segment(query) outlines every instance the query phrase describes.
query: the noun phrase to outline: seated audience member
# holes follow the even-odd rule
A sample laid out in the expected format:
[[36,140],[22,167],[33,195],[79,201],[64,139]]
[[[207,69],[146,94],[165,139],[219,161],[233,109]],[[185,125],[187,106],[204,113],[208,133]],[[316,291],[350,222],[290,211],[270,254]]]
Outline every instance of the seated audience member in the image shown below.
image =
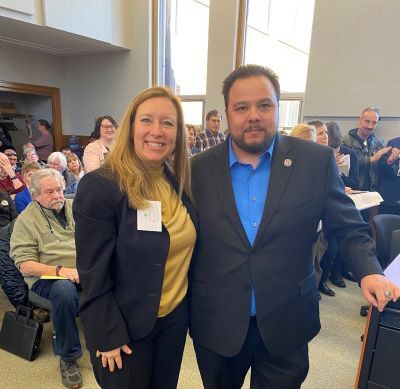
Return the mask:
[[67,169],[67,162],[66,158],[63,153],[59,152],[54,152],[49,155],[48,160],[48,167],[57,170],[63,177],[65,181],[65,195],[72,195],[68,198],[73,198],[72,194],[73,195],[76,193],[78,181],[74,174]]
[[191,156],[192,156],[200,152],[200,151],[195,145],[195,136],[196,138],[194,126],[189,124],[186,124],[187,135],[188,149],[188,155]]
[[30,163],[24,163],[22,169],[22,175],[26,186],[24,190],[16,194],[14,201],[16,210],[18,214],[22,212],[28,205],[31,201],[30,189],[31,177],[34,172],[41,169],[41,166],[36,162],[32,162]]
[[0,190],[0,228],[4,227],[17,217],[17,213],[15,208],[14,203],[10,196],[6,191]]
[[40,135],[36,140],[32,139],[34,138],[30,121],[26,121],[26,126],[27,124],[29,138],[34,146],[38,155],[40,160],[47,163],[48,156],[52,153],[54,145],[53,137],[50,133],[50,129],[51,129],[50,125],[48,121],[43,119],[39,119],[38,122],[37,127],[39,131]]
[[7,130],[5,133],[4,131],[0,126],[0,152],[4,152],[6,149],[13,148],[12,140],[10,135]]
[[206,150],[224,141],[226,136],[219,130],[221,129],[222,115],[218,110],[215,109],[208,112],[206,116],[206,127],[204,131],[199,133],[196,137],[195,142],[195,147],[201,152]]
[[72,153],[71,148],[67,146],[65,146],[61,148],[60,152],[62,152],[65,156],[66,157]]
[[380,181],[379,190],[384,200],[380,207],[380,213],[384,213],[400,215],[400,168],[399,164],[400,146],[400,137],[389,140],[387,147],[392,147],[391,152],[384,155],[381,160],[379,169],[380,175]]
[[[78,292],[79,276],[76,268],[75,225],[72,213],[72,200],[64,200],[64,179],[55,169],[40,169],[33,174],[31,180],[31,192],[33,200],[18,218],[15,223],[10,242],[10,256],[24,276],[25,281],[30,289],[51,302],[51,319],[53,323],[55,334],[53,345],[54,354],[60,357],[60,369],[63,384],[70,389],[82,386],[82,378],[75,361],[82,355],[76,319],[78,312]],[[40,276],[60,276],[66,279],[41,279]]]
[[114,139],[116,134],[117,124],[115,120],[110,115],[104,115],[97,118],[95,122],[95,129],[90,136],[95,139],[96,139],[85,147],[83,155],[83,163],[85,171],[88,172],[92,171],[100,167],[104,162],[112,148]]
[[359,178],[359,169],[358,160],[356,152],[352,149],[347,147],[342,144],[342,134],[340,126],[336,122],[330,121],[332,122],[325,123],[328,131],[329,146],[334,149],[336,160],[338,167],[340,166],[342,157],[345,155],[350,155],[350,167],[348,176],[341,174],[341,178],[345,186],[350,188],[354,190],[358,190]]
[[299,138],[306,140],[315,142],[316,140],[316,130],[314,126],[305,123],[301,123],[293,127],[289,135],[294,137]]
[[30,148],[35,150],[35,146],[30,142],[26,143],[25,142],[22,146],[23,149]]
[[20,173],[20,169],[17,165],[18,161],[18,158],[16,150],[13,148],[7,148],[9,149],[5,149],[4,154],[7,156],[14,171]]
[[25,189],[25,185],[21,175],[17,172],[15,172],[8,158],[4,153],[0,153],[0,190],[6,191],[9,195],[13,198],[15,194]]
[[328,146],[328,131],[326,126],[322,121],[318,120],[313,120],[315,121],[311,121],[307,122],[307,124],[313,126],[316,130],[316,143],[320,144],[324,146]]
[[[331,235],[326,236],[325,233],[323,237],[327,242],[327,248],[324,253],[322,257],[320,262],[320,266],[322,271],[321,277],[318,288],[320,292],[331,297],[335,296],[334,290],[330,288],[327,284],[328,279],[331,271],[334,259],[337,255],[338,251],[338,246],[337,241],[335,236]],[[323,146],[329,146],[329,133],[326,124],[319,120],[316,120],[308,122],[309,125],[313,125],[316,129],[316,143],[317,143]],[[346,188],[346,192],[350,192],[352,188]],[[344,286],[342,285],[335,284],[339,286]]]
[[[353,190],[358,189],[359,181],[359,166],[356,152],[352,149],[342,145],[342,135],[340,126],[335,122],[332,121],[327,123],[329,146],[334,149],[337,164],[339,169],[343,155],[350,155],[350,167],[348,176],[342,173],[340,176],[346,188],[349,188]],[[341,255],[335,248],[337,247],[336,239],[333,239],[329,253],[332,257],[332,264],[329,278],[333,285],[340,287],[346,287],[346,283],[344,282],[342,274],[343,270],[343,263]]]
[[[0,285],[11,304],[15,307],[22,305],[29,306],[30,304],[28,296],[28,288],[22,275],[15,265],[14,261],[9,257],[10,249],[10,241],[13,228],[16,218],[0,229]],[[34,308],[32,314],[33,321],[34,320],[42,323],[50,321],[50,317],[47,310],[40,308]]]
[[82,164],[80,160],[74,153],[71,153],[67,155],[67,166],[70,172],[72,172],[79,181],[82,177],[83,177],[84,173]]
[[35,149],[36,148],[31,148],[25,147],[24,149],[23,147],[24,163],[37,163],[41,166],[39,167],[46,167],[46,165],[44,162],[40,161]]
[[[347,147],[351,148],[356,152],[359,163],[359,189],[365,191],[376,191],[378,187],[378,169],[379,161],[383,155],[387,153],[391,148],[385,148],[382,140],[377,138],[374,132],[377,126],[380,117],[379,110],[374,107],[368,107],[362,111],[358,123],[358,128],[351,129],[343,138],[343,144]],[[365,221],[369,221],[367,217]]]

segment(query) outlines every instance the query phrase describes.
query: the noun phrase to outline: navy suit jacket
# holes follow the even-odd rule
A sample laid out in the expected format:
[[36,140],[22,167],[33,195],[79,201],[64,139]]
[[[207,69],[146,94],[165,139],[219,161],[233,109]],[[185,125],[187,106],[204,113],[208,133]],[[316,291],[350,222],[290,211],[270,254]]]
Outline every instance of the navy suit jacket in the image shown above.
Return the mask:
[[250,318],[251,291],[254,287],[257,315],[257,322],[261,336],[268,350],[273,354],[284,355],[302,347],[314,337],[320,329],[318,297],[314,269],[312,250],[319,221],[323,221],[324,229],[337,237],[343,256],[348,262],[357,279],[369,274],[382,272],[376,258],[374,244],[369,235],[370,229],[362,220],[352,201],[344,192],[344,186],[339,176],[332,149],[315,143],[286,136],[277,136],[271,162],[271,175],[262,219],[253,246],[250,245],[238,214],[231,183],[228,153],[228,140],[194,157],[192,167],[193,189],[199,220],[198,240],[191,271],[190,333],[196,343],[219,354],[229,357],[239,353],[246,337]]
[[[380,177],[379,193],[380,192],[385,202],[385,204],[395,206],[396,202],[400,201],[400,176],[397,175],[399,170],[399,158],[392,165],[388,165],[386,161],[390,154],[390,151],[381,158],[379,169]],[[389,140],[387,146],[395,147],[400,149],[400,137],[399,137]]]

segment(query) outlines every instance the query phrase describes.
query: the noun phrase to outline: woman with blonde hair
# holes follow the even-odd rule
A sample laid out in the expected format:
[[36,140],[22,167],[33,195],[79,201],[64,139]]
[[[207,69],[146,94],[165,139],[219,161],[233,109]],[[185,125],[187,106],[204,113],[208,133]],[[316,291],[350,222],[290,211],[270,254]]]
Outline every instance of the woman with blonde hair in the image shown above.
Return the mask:
[[82,288],[80,299],[80,315],[96,379],[102,388],[176,388],[188,325],[188,311],[186,295],[188,287],[188,270],[196,238],[196,212],[191,202],[190,177],[190,167],[187,154],[187,142],[182,110],[178,100],[168,88],[155,87],[143,91],[131,103],[121,123],[114,147],[107,160],[101,168],[83,176],[74,203],[76,230],[77,267]]
[[302,124],[298,124],[291,129],[290,136],[291,136],[311,141],[316,141],[316,130],[314,126],[304,123],[300,123]]
[[66,156],[67,162],[67,166],[69,170],[70,171],[74,174],[77,179],[79,180],[83,177],[84,173],[82,164],[80,160],[75,153],[71,153]]

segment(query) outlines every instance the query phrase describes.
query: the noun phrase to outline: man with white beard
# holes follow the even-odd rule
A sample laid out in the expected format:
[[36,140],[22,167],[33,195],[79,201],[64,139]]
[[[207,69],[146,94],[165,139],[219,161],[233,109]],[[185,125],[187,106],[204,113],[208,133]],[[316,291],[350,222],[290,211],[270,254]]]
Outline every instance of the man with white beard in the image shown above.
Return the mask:
[[75,230],[75,224],[72,213],[72,200],[64,199],[65,182],[59,172],[53,169],[42,169],[35,172],[31,178],[31,195],[33,200],[16,220],[10,243],[10,256],[23,275],[26,283],[31,290],[43,297],[50,300],[52,306],[51,315],[55,333],[53,340],[53,348],[54,354],[60,357],[60,370],[64,386],[71,388],[77,388],[82,386],[82,378],[75,361],[82,355],[78,329],[76,323],[76,318],[78,311],[78,291],[79,277],[76,267],[76,254],[74,234]]

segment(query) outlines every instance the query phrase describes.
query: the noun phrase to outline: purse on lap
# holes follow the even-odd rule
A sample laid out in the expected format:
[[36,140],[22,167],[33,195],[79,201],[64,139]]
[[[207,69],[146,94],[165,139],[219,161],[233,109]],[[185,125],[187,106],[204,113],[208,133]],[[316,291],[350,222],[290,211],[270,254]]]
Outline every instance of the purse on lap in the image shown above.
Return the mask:
[[42,324],[31,319],[32,311],[29,307],[18,305],[15,312],[9,311],[5,312],[0,333],[0,348],[30,361],[34,360],[38,354],[41,337],[43,328]]

